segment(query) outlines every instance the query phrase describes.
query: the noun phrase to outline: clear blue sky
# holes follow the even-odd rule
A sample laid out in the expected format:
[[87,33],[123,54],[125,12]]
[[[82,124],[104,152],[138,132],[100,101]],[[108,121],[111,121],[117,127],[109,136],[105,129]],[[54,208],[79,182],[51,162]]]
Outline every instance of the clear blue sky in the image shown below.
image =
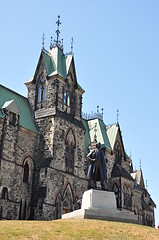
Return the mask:
[[[0,13],[0,66],[1,70],[0,83],[26,96],[27,95],[26,88],[23,83],[31,77],[34,73],[41,50],[42,34],[45,33],[45,48],[49,50],[50,38],[51,36],[55,37],[57,15],[61,15],[60,37],[64,39],[64,49],[65,53],[70,51],[70,42],[73,35],[74,39],[74,51],[77,76],[78,81],[85,90],[83,101],[83,111],[86,112],[96,111],[96,105],[104,108],[104,122],[108,124],[116,122],[116,110],[119,109],[119,122],[121,127],[125,148],[128,154],[132,153],[134,167],[139,168],[139,161],[141,158],[144,179],[148,181],[148,189],[155,202],[159,208],[159,186],[158,188],[159,156],[157,150],[159,146],[159,52],[159,0],[108,0],[92,0],[60,1],[43,0],[34,1],[30,0],[24,1],[16,0],[12,1],[6,0],[1,2]],[[157,208],[156,213],[156,225],[159,224],[159,211]]]

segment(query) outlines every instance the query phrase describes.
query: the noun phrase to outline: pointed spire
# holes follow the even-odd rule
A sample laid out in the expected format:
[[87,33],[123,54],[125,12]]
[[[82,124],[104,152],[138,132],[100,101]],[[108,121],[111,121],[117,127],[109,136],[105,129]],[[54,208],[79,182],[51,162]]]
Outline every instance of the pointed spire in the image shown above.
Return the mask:
[[104,109],[102,107],[101,112],[102,110],[102,118],[103,120]]
[[53,48],[52,37],[51,35],[50,47],[50,50]]
[[130,149],[130,160],[132,157],[132,153]]
[[148,180],[146,180],[146,188],[148,192]]
[[97,113],[99,113],[99,105],[97,105]]
[[141,171],[141,158],[139,161],[139,166]]
[[45,38],[45,34],[43,32],[42,41],[42,49],[44,49],[44,44]]
[[63,51],[63,40],[62,38],[61,44],[61,48]]
[[59,27],[61,23],[60,20],[60,15],[58,15],[58,20],[56,21],[57,27],[56,33],[57,35],[56,43],[58,47],[59,40],[59,38],[60,32]]
[[96,136],[97,128],[97,123],[95,123],[94,130],[95,134],[94,135],[94,141],[97,141],[97,134]]
[[117,108],[117,114],[116,112],[117,118],[117,123],[118,125],[119,117],[119,110]]
[[71,53],[73,56],[73,47],[74,41],[72,36],[71,43]]

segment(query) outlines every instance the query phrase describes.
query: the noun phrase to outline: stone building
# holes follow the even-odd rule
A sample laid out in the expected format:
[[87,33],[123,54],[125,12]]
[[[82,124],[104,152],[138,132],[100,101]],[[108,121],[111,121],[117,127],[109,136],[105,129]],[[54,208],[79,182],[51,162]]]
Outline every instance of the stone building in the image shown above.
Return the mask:
[[107,126],[103,121],[102,114],[97,110],[96,114],[82,117],[82,96],[84,91],[77,80],[74,58],[72,52],[64,55],[63,46],[59,39],[59,28],[57,34],[57,40],[51,45],[48,52],[43,46],[33,78],[25,83],[28,90],[28,97],[26,98],[15,92],[1,85],[0,86],[0,219],[24,219],[47,220],[61,218],[61,214],[75,210],[80,208],[81,200],[83,194],[91,185],[87,178],[88,161],[87,156],[89,150],[94,148],[96,141],[100,141],[107,160],[108,178],[107,184],[108,190],[115,192],[117,206],[120,211],[132,211],[138,215],[139,223],[150,226],[154,226],[154,212],[155,204],[145,187],[142,170],[134,171],[131,158],[125,152],[121,133],[119,123],[114,124]]

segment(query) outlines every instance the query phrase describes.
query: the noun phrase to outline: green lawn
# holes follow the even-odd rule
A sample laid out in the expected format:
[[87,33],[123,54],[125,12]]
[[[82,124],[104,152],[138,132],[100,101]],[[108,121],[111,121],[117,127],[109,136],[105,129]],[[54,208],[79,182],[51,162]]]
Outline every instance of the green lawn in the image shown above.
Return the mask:
[[113,239],[122,240],[155,240],[159,240],[159,230],[152,228],[139,225],[123,223],[111,222],[108,221],[90,220],[70,219],[68,220],[44,221],[0,221],[0,240],[7,240],[20,239],[27,240],[25,239],[33,240],[37,240],[41,239],[43,240],[56,239],[60,239],[64,240],[69,239],[69,240],[76,239],[82,240],[83,239],[87,240],[88,239],[108,239],[115,240]]

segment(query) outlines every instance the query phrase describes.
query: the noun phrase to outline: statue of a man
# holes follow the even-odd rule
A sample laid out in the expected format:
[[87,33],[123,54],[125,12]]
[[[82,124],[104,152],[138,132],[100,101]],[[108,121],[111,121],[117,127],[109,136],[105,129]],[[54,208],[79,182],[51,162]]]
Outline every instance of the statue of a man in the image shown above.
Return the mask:
[[106,160],[105,156],[101,148],[101,144],[102,143],[98,142],[96,144],[96,149],[95,149],[88,154],[87,157],[88,157],[90,161],[88,169],[88,175],[87,173],[88,179],[93,180],[94,185],[93,188],[96,189],[97,189],[97,181],[99,181],[101,182],[101,186],[102,190],[107,190],[106,187],[105,181],[107,180],[107,175]]

